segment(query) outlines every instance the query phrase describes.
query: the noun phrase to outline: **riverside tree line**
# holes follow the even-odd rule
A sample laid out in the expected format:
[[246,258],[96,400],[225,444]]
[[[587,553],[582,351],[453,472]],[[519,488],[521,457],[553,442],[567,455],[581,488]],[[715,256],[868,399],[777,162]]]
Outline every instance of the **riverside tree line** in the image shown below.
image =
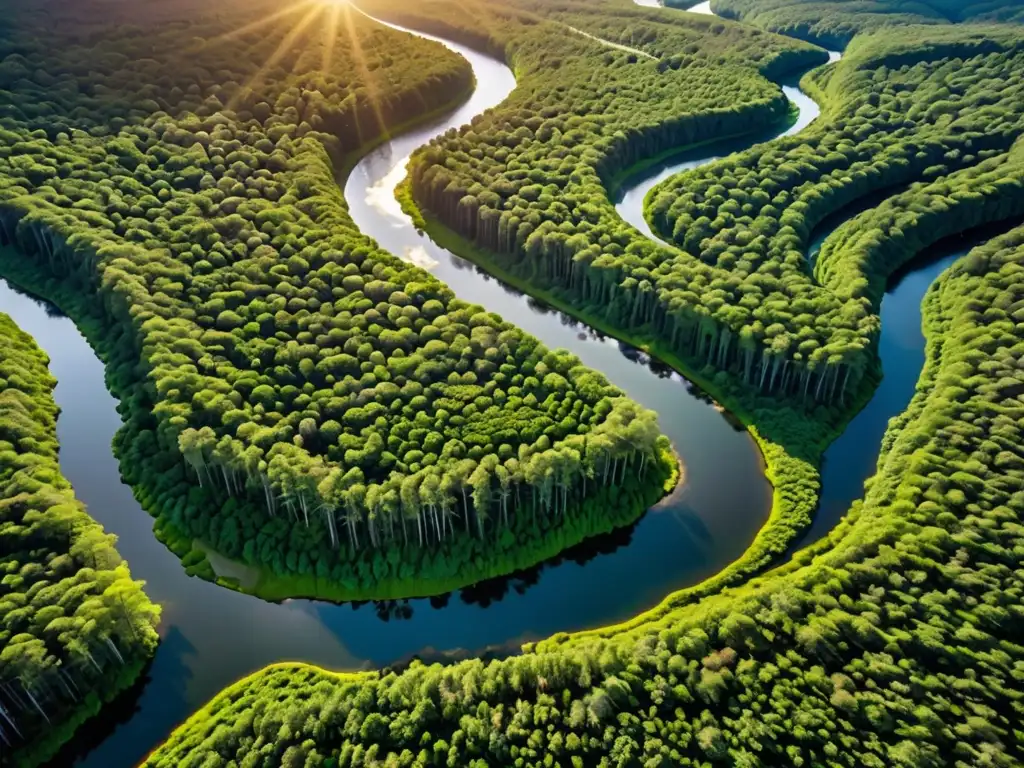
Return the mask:
[[[424,41],[385,29],[350,9],[305,3],[282,7],[271,2],[255,9],[237,6],[157,24],[144,9],[123,8],[125,26],[103,25],[108,15],[80,10],[75,24],[50,26],[47,6],[20,5],[0,43],[4,63],[0,84],[8,98],[0,122],[0,242],[16,245],[32,264],[8,260],[21,279],[55,298],[92,332],[108,361],[129,425],[119,439],[124,475],[159,516],[158,529],[175,548],[194,539],[264,570],[371,588],[385,576],[407,579],[411,570],[452,576],[494,545],[448,544],[452,538],[499,538],[493,569],[511,552],[551,548],[532,516],[556,522],[569,543],[639,516],[673,470],[653,417],[568,353],[547,350],[501,318],[455,298],[451,290],[421,270],[385,253],[354,229],[332,174],[389,127],[461,98],[472,84],[469,69],[458,57]],[[608,485],[626,489],[613,512],[583,502],[611,492]]]
[[57,408],[51,395],[55,382],[47,369],[47,358],[27,334],[18,329],[7,315],[0,314],[0,756],[4,765],[31,766],[47,761],[82,722],[134,681],[155,650],[159,608],[151,603],[116,551],[114,538],[87,514],[58,467],[56,428]]
[[[890,264],[859,264],[857,270],[820,269],[812,281],[804,254],[815,227],[830,214],[874,192],[938,178],[991,158],[1003,157],[1019,137],[1024,119],[1024,55],[1019,32],[994,30],[983,34],[945,27],[907,30],[899,41],[884,33],[859,37],[834,69],[809,82],[828,106],[828,119],[800,136],[766,144],[671,179],[653,190],[645,213],[656,230],[718,273],[711,284],[680,288],[674,295],[687,305],[700,301],[710,315],[719,310],[745,317],[742,327],[713,325],[695,332],[697,351],[713,357],[716,365],[728,364],[731,348],[738,373],[758,389],[829,401],[845,398],[869,366],[871,346],[878,330],[877,310]],[[1024,198],[1015,185],[997,191],[998,203],[985,210],[996,221],[1024,212]]]
[[226,689],[147,760],[146,766],[292,765],[411,765],[718,766],[817,765],[842,768],[1017,766],[1022,756],[1021,629],[1020,515],[1024,512],[1024,382],[1019,375],[1024,346],[1024,228],[971,251],[932,286],[923,309],[929,351],[916,396],[885,437],[877,475],[844,524],[795,562],[746,586],[620,629],[557,637],[508,660],[410,667],[400,671],[337,675],[301,665],[284,664],[269,668]]
[[[661,59],[632,61],[627,53],[613,66],[607,49],[578,50],[570,59],[553,59],[543,37],[561,34],[553,20],[518,31],[510,20],[506,55],[526,77],[510,101],[459,132],[450,132],[413,157],[412,196],[443,224],[486,249],[479,256],[629,333],[644,331],[710,375],[724,369],[743,378],[752,389],[806,403],[845,404],[869,378],[878,323],[872,304],[812,280],[803,255],[813,227],[828,214],[869,193],[945,173],[1007,151],[1021,132],[1020,36],[1011,31],[967,32],[955,27],[908,28],[906,42],[867,36],[857,41],[846,59],[815,78],[829,114],[802,136],[764,145],[665,182],[647,203],[650,221],[678,250],[645,240],[614,215],[605,190],[638,159],[651,156],[660,147],[751,130],[759,89],[767,99],[773,88],[758,73],[815,60],[813,54],[766,57],[771,43],[757,44],[760,61],[751,61],[729,44],[732,26],[719,20],[680,16],[678,27],[705,31],[695,61],[675,71],[658,41],[656,21],[649,42],[627,26],[621,35]],[[653,98],[652,88],[667,89],[674,76],[687,82],[686,101]],[[457,29],[460,22],[451,6],[439,0],[435,14]],[[658,118],[661,105],[686,115],[683,121]],[[731,109],[700,100],[729,93]],[[571,82],[573,87],[543,88],[545,80]],[[709,67],[700,54],[719,57]],[[888,72],[892,82],[876,86]]]
[[[776,32],[811,41],[829,48],[844,48],[855,34],[895,23],[911,24],[944,25],[954,23],[1024,22],[1024,9],[1017,0],[926,0],[919,2],[904,0],[875,0],[863,3],[810,0],[711,0],[712,12],[727,18],[740,20]],[[666,0],[665,5],[671,7],[692,7],[690,0]]]
[[[623,626],[553,637],[513,657],[342,676],[290,663],[272,667],[229,688],[181,728],[148,760],[148,765],[356,765],[376,762],[400,765],[733,766],[1017,766],[1022,756],[1020,560],[1024,469],[1024,383],[1019,372],[1024,346],[1024,230],[1017,229],[971,252],[938,280],[924,302],[927,360],[914,399],[885,435],[876,475],[845,521],[812,549],[750,583],[694,602],[678,596]],[[827,241],[814,269],[823,283],[842,272],[851,290],[875,302],[887,276],[940,236],[987,221],[1013,219],[1021,181],[1021,146],[1010,141],[999,150],[922,175],[918,184],[897,186],[886,203],[852,220]],[[899,27],[869,43],[899,54],[897,78],[913,97],[919,64],[955,80],[970,67],[998,65],[1009,89],[1018,81],[1019,67],[1004,32],[986,31],[991,59],[981,56],[975,31],[926,33]],[[847,88],[871,108],[871,87],[884,89],[890,63],[879,57],[871,68],[853,57],[850,80],[827,73],[814,79],[840,100]],[[969,111],[1000,105],[988,115],[999,131],[1005,108],[994,85]],[[849,139],[854,143],[880,139],[867,129]]]

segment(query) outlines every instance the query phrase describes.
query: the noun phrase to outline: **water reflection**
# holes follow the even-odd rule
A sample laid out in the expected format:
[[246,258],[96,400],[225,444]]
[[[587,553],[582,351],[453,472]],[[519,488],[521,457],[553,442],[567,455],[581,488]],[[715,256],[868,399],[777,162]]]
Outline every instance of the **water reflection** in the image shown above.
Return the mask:
[[[507,67],[460,47],[475,69],[479,88],[466,105],[428,129],[413,132],[376,150],[355,168],[345,188],[356,223],[394,254],[412,253],[409,248],[438,263],[433,271],[460,295],[506,317],[553,348],[567,348],[637,400],[660,413],[661,426],[683,457],[688,484],[633,526],[577,547],[549,563],[449,595],[426,599],[337,606],[300,599],[273,605],[187,576],[177,558],[153,537],[152,521],[123,484],[109,446],[120,423],[114,400],[105,389],[102,365],[69,319],[0,283],[0,310],[7,312],[48,352],[58,384],[54,395],[62,411],[58,423],[62,469],[93,516],[120,539],[118,547],[151,597],[165,609],[160,630],[164,640],[149,671],[149,679],[126,722],[111,719],[112,734],[74,765],[98,768],[134,764],[191,712],[225,686],[264,665],[285,660],[306,661],[334,670],[353,670],[406,662],[412,658],[445,659],[513,652],[522,642],[623,620],[658,603],[668,592],[703,580],[740,556],[766,519],[771,495],[757,448],[745,433],[736,432],[698,389],[639,350],[626,346],[503,284],[419,235],[403,215],[382,216],[373,206],[369,189],[394,170],[395,163],[444,128],[460,125],[507,93],[515,82]],[[24,258],[9,250],[0,252],[0,266]]]
[[[1006,232],[1020,222],[1013,221],[984,227],[946,239],[927,249],[890,276],[880,312],[881,322],[878,349],[884,375],[870,401],[825,453],[822,468],[823,489],[819,507],[811,526],[789,550],[790,555],[828,533],[856,500],[863,496],[865,480],[874,475],[883,437],[890,419],[904,411],[914,394],[925,359],[925,340],[922,329],[921,304],[928,289],[942,273],[974,247]],[[852,217],[859,206],[830,222],[836,224]],[[829,234],[823,229],[816,233],[819,242]]]
[[[456,595],[463,605],[488,609],[510,596],[523,597],[530,589],[540,585],[542,573],[568,563],[583,567],[598,557],[611,555],[632,544],[639,521],[602,535],[598,535],[565,550],[555,557],[529,568],[518,570],[506,575],[484,580],[459,590],[429,597],[378,601],[352,601],[335,607],[349,606],[354,612],[369,607],[380,620],[386,622],[412,620],[417,609],[444,610]],[[693,511],[676,505],[652,508],[651,514],[667,514],[687,531],[687,535],[694,540],[712,543],[712,536],[705,524]],[[287,600],[283,603],[298,604],[306,601]]]

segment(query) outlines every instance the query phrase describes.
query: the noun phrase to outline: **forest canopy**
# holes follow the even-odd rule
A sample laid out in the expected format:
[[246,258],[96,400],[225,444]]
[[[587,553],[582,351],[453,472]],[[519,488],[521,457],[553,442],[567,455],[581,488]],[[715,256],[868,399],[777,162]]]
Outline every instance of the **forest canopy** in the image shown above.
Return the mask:
[[[382,581],[407,582],[413,573],[451,579],[483,557],[488,576],[512,563],[524,567],[555,539],[513,513],[509,498],[526,497],[569,544],[637,517],[661,492],[674,467],[653,416],[563,350],[549,350],[485,308],[462,301],[430,274],[379,249],[351,221],[333,174],[392,128],[461,99],[473,84],[467,63],[436,44],[387,29],[346,5],[301,2],[290,6],[234,4],[159,24],[129,17],[141,26],[48,24],[47,6],[22,7],[0,39],[2,106],[0,110],[0,242],[17,245],[33,262],[14,266],[32,286],[61,297],[70,314],[95,319],[128,422],[118,441],[125,475],[159,517],[158,528],[176,550],[197,538],[223,554],[278,575],[336,584],[340,593],[368,598]],[[606,484],[623,492],[609,505]]]
[[[1024,7],[1016,0],[712,0],[712,10],[726,18],[737,19],[782,34],[790,35],[829,47],[842,48],[858,33],[896,24],[924,24],[937,25],[999,22],[1024,23]],[[693,4],[677,0],[666,0],[666,6],[684,6]]]
[[[520,79],[510,100],[420,151],[411,163],[411,195],[431,227],[447,226],[497,266],[622,332],[655,339],[683,367],[744,402],[776,485],[769,546],[756,545],[734,569],[620,626],[552,637],[509,657],[339,675],[300,664],[275,665],[227,688],[146,759],[146,766],[567,765],[766,766],[1011,768],[1024,762],[1021,533],[1024,508],[1024,228],[973,249],[934,284],[925,301],[926,364],[910,407],[890,424],[864,497],[825,539],[778,568],[737,583],[786,547],[815,508],[821,447],[874,385],[880,296],[893,273],[946,234],[1024,218],[1023,49],[1019,27],[935,24],[881,26],[853,39],[842,62],[812,71],[802,82],[823,104],[822,118],[799,137],[770,142],[665,182],[648,201],[649,220],[669,245],[649,241],[617,218],[608,191],[637,165],[678,147],[786,123],[791,110],[776,80],[827,62],[826,51],[746,25],[612,2],[537,0],[402,3],[366,0],[366,8],[505,57]],[[608,521],[611,507],[633,515],[668,472],[668,449],[651,415],[566,353],[551,350],[360,236],[348,215],[333,173],[389,129],[462,98],[472,82],[458,58],[352,15],[349,41],[372,66],[316,42],[331,18],[325,7],[268,8],[273,21],[247,28],[240,9],[158,26],[134,10],[123,27],[69,31],[28,6],[1,28],[0,235],[27,255],[11,268],[60,300],[96,336],[127,424],[116,442],[126,473],[170,540],[205,540],[251,564],[358,588],[467,570],[481,551],[524,551],[523,529],[576,536]],[[14,688],[21,718],[45,719],[50,703],[31,696],[63,686],[56,661]],[[886,200],[837,229],[812,261],[806,247],[823,219],[875,194]],[[110,630],[95,645],[122,652],[127,639]],[[53,655],[89,661],[57,637]]]
[[47,358],[28,335],[16,327],[7,315],[0,313],[0,755],[13,756],[13,765],[32,766],[46,762],[84,721],[97,713],[101,705],[131,684],[156,649],[159,608],[151,603],[115,549],[115,539],[87,514],[58,467],[56,432],[57,408],[51,395],[55,382],[47,369]]
[[274,666],[225,690],[146,761],[147,766],[297,765],[386,763],[428,765],[589,765],[756,766],[760,765],[1013,767],[1021,762],[1021,625],[1020,517],[1024,510],[1024,404],[1020,364],[1024,350],[1024,229],[1018,229],[965,256],[933,286],[923,306],[929,354],[916,396],[885,437],[877,475],[848,520],[809,555],[755,583],[622,631],[607,630],[544,643],[524,655],[487,663],[477,660],[447,666],[415,664],[405,671],[337,676],[299,664]]
[[[670,766],[1015,766],[1021,762],[1020,519],[1024,506],[1024,383],[1020,374],[1024,342],[1024,230],[1017,229],[972,251],[936,282],[924,303],[927,363],[909,409],[888,427],[874,478],[843,523],[815,547],[751,582],[695,601],[673,601],[623,626],[554,637],[510,658],[340,676],[296,664],[274,666],[225,690],[150,757],[147,766],[319,764]],[[991,221],[1021,220],[1020,42],[1013,28],[905,28],[856,40],[845,61],[804,80],[825,105],[825,117],[805,136],[764,145],[668,182],[651,201],[654,223],[686,250],[650,249],[636,235],[604,228],[605,184],[628,160],[595,169],[591,219],[570,215],[584,171],[560,184],[554,163],[580,145],[605,151],[598,126],[585,126],[559,149],[540,131],[561,112],[539,112],[553,89],[530,89],[530,65],[543,72],[544,60],[525,43],[544,29],[513,19],[486,27],[522,74],[519,97],[525,104],[521,135],[502,129],[514,113],[509,103],[422,152],[412,178],[416,200],[449,227],[491,250],[490,257],[545,286],[556,285],[579,307],[612,306],[616,324],[635,329],[662,299],[672,313],[695,312],[686,329],[709,370],[728,364],[728,349],[740,349],[738,378],[786,403],[805,396],[843,404],[845,369],[857,358],[816,353],[815,334],[860,348],[867,379],[881,291],[892,272],[943,236]],[[887,194],[889,200],[840,227],[812,266],[804,255],[813,229],[825,216],[869,194]],[[747,334],[723,334],[710,315],[741,324],[755,310],[775,320],[796,311],[811,318],[761,322]],[[461,29],[449,6],[439,3],[394,12],[395,19],[436,10],[435,28]],[[600,258],[610,276],[606,293],[578,294]],[[857,308],[850,316],[825,311],[819,324],[807,296],[828,306]],[[756,334],[781,338],[754,359]],[[814,359],[813,378],[792,363],[797,353]],[[590,236],[597,242],[592,263],[580,257]],[[616,308],[615,286],[633,289]],[[572,83],[572,59],[556,64]],[[683,292],[670,303],[662,285]],[[627,66],[657,68],[639,57]],[[597,88],[616,73],[602,70]]]

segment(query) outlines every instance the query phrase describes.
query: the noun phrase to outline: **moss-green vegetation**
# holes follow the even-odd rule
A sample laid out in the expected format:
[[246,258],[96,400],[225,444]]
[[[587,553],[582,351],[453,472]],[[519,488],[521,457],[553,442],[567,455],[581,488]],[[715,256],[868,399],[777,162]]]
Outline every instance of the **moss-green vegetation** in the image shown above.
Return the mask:
[[[54,299],[85,328],[105,359],[127,423],[116,441],[123,473],[145,505],[160,517],[159,530],[197,575],[212,576],[195,539],[232,559],[263,569],[275,583],[334,583],[332,594],[368,596],[403,580],[417,594],[413,577],[446,581],[537,558],[552,548],[546,530],[557,527],[571,541],[640,515],[650,488],[660,489],[673,464],[652,416],[564,351],[551,351],[491,313],[462,301],[423,271],[381,251],[353,226],[332,175],[387,132],[461,97],[472,83],[466,62],[436,45],[385,29],[345,6],[315,3],[218,5],[217,14],[155,20],[122,8],[139,28],[102,26],[100,12],[79,24],[50,24],[59,4],[17,5],[0,37],[6,107],[0,115],[0,243],[16,245],[33,263],[4,266],[29,287]],[[622,494],[615,512],[600,520],[600,501],[610,483]]]
[[[673,274],[656,281],[661,312],[651,311],[654,324],[688,353],[713,360],[759,391],[789,395],[796,400],[841,403],[871,366],[880,290],[892,268],[828,273],[830,280],[818,284],[811,276],[804,255],[814,227],[832,213],[877,191],[935,179],[986,160],[1005,157],[1024,126],[1024,35],[1013,27],[977,29],[915,27],[857,37],[844,59],[827,76],[809,79],[828,106],[827,116],[799,136],[768,143],[669,180],[648,197],[646,214],[656,231],[679,245]],[[996,220],[1024,210],[1024,194],[1013,184],[1000,190],[1004,205],[989,210]]]
[[[910,408],[888,431],[879,465],[862,504],[823,556],[633,630],[603,638],[588,636],[543,644],[533,652],[498,662],[412,668],[399,673],[336,676],[295,665],[272,668],[226,690],[147,761],[150,766],[224,765],[243,756],[253,765],[360,764],[374,760],[423,765],[543,765],[549,757],[564,765],[726,765],[930,766],[1019,765],[1021,758],[1020,622],[1020,514],[1024,512],[1020,359],[1024,351],[1022,275],[1024,271],[1024,230],[1020,229],[959,261],[935,286],[924,303],[929,360]],[[283,721],[317,724],[282,733]]]
[[655,471],[639,477],[628,476],[612,485],[602,486],[578,501],[568,514],[552,517],[545,514],[542,506],[523,497],[516,505],[515,518],[508,527],[483,538],[464,537],[454,542],[450,550],[423,561],[419,572],[397,560],[398,555],[388,553],[388,567],[375,570],[372,560],[365,578],[360,582],[341,581],[311,573],[291,576],[274,571],[260,571],[255,584],[243,590],[268,600],[278,600],[288,597],[308,597],[337,602],[368,599],[392,599],[443,594],[489,579],[524,569],[551,558],[586,539],[629,525],[680,483],[682,469],[672,451],[665,447]]
[[[625,279],[620,287],[617,264],[640,264],[640,253],[663,262],[667,249],[646,241],[618,217],[604,188],[650,156],[715,137],[760,130],[789,116],[789,108],[779,88],[764,78],[825,61],[825,52],[713,19],[688,18],[608,4],[560,2],[520,3],[497,10],[490,4],[451,4],[440,0],[409,9],[381,3],[371,7],[391,20],[455,37],[504,56],[517,73],[518,88],[507,102],[459,132],[450,132],[412,158],[410,190],[403,190],[406,207],[433,238],[510,283],[652,353],[683,371],[750,426],[766,457],[769,477],[776,487],[771,519],[745,558],[713,584],[729,583],[777,557],[811,518],[817,501],[819,455],[848,419],[851,410],[819,408],[809,415],[737,386],[717,366],[683,361],[677,346],[642,316],[655,305],[649,280]],[[586,38],[565,38],[565,24],[615,42],[640,48],[658,59],[647,61]],[[862,403],[868,382],[851,399]]]
[[[637,163],[668,150],[722,136],[753,132],[788,115],[788,105],[779,88],[765,79],[825,61],[824,52],[713,19],[688,18],[685,23],[669,14],[628,9],[616,5],[563,2],[521,3],[497,12],[488,4],[453,4],[438,0],[410,9],[381,8],[390,18],[449,33],[501,52],[517,73],[519,86],[508,102],[457,133],[447,134],[414,156],[410,167],[414,198],[449,227],[496,255],[497,266],[528,280],[534,288],[561,292],[577,306],[601,314],[621,328],[643,325],[658,307],[658,277],[675,266],[663,248],[645,240],[618,218],[604,188]],[[565,23],[621,44],[635,45],[656,58],[652,60],[609,48],[587,38],[565,38]],[[487,41],[475,40],[472,29],[487,29]],[[544,8],[543,22],[536,19],[536,9]]]
[[[1017,766],[1024,760],[1021,575],[1024,445],[1024,228],[976,249],[939,279],[924,302],[927,360],[913,402],[887,431],[875,475],[845,521],[809,551],[741,586],[673,594],[657,609],[619,626],[552,638],[505,659],[340,676],[299,665],[274,666],[229,688],[177,731],[146,763],[150,766],[278,765],[717,766]],[[776,476],[778,504],[797,508],[816,497],[819,447],[877,375],[871,353],[881,289],[893,271],[940,237],[986,222],[1020,217],[1024,160],[1019,143],[1021,49],[1015,31],[936,29],[873,35],[854,45],[849,62],[812,77],[813,91],[828,100],[826,119],[807,136],[807,151],[792,139],[765,146],[670,182],[667,204],[680,217],[707,206],[674,230],[680,241],[700,229],[693,255],[672,251],[648,273],[678,271],[683,296],[672,311],[704,306],[706,314],[690,326],[710,389],[754,406],[741,416],[782,431],[765,451],[802,446],[810,458],[789,464],[794,475]],[[547,215],[577,201],[561,187],[540,188],[531,210],[537,228],[513,247],[501,246],[511,220],[503,213],[469,217],[496,202],[481,177],[459,186],[487,163],[505,107],[421,155],[412,195],[426,208],[419,220],[432,234],[485,266],[592,321],[611,318],[617,335],[643,340],[665,360],[694,369],[694,352],[646,314],[658,302],[635,288],[626,301],[580,297],[578,286],[591,280],[565,227],[534,237]],[[729,376],[729,349],[758,350],[745,335],[722,333],[709,316],[730,309],[794,318],[776,329],[759,314],[755,331],[774,337],[770,350]],[[899,188],[883,205],[857,216],[828,239],[812,271],[802,256],[813,227],[828,214],[874,190]],[[861,348],[860,387],[817,368],[848,363],[798,346],[817,334]],[[523,185],[542,184],[549,170],[542,152],[520,170],[509,160],[520,146],[537,147],[525,131],[502,158]],[[835,316],[800,309],[805,294],[859,308],[841,335]],[[799,402],[806,380],[787,353],[814,356],[814,386],[832,406]],[[646,246],[630,245],[620,253],[610,239],[600,245],[628,270]],[[417,185],[417,175],[448,178],[442,193]],[[790,287],[797,293],[773,305],[764,289]],[[497,39],[517,23],[514,11],[506,25],[485,25]],[[525,84],[530,60],[521,51],[513,60]],[[439,226],[438,220],[476,242],[472,249]],[[459,26],[437,3],[438,25]],[[716,269],[716,294],[699,275]],[[483,225],[496,220],[497,246]]]
[[[506,4],[428,0],[412,9],[375,1],[373,11],[454,36],[507,58],[521,82],[512,100],[415,156],[408,204],[423,208],[418,222],[489,269],[688,370],[748,423],[762,444],[776,488],[772,522],[739,564],[623,625],[548,639],[511,658],[338,676],[301,665],[277,665],[229,687],[147,759],[149,766],[733,766],[1012,768],[1024,761],[1022,526],[1024,507],[1024,228],[976,249],[936,282],[924,305],[928,360],[910,408],[891,424],[865,497],[827,538],[783,567],[737,583],[784,549],[815,508],[821,450],[872,388],[880,293],[891,273],[940,237],[983,223],[1024,216],[1024,44],[1015,28],[905,27],[858,37],[844,62],[806,79],[828,109],[807,135],[758,147],[671,181],[649,200],[654,222],[680,249],[648,243],[615,218],[605,190],[624,169],[675,146],[762,127],[786,113],[779,90],[765,78],[823,60],[822,52],[730,23],[604,3],[522,0]],[[26,53],[0,85],[15,94],[65,93],[43,119],[26,98],[0,117],[9,140],[0,151],[3,236],[35,255],[36,288],[66,306],[103,352],[128,425],[117,440],[126,474],[147,506],[160,514],[157,529],[194,572],[211,575],[206,546],[274,574],[255,587],[268,595],[349,593],[422,579],[439,586],[561,542],[558,525],[596,527],[630,519],[670,472],[654,422],[604,381],[383,253],[355,233],[329,173],[336,163],[409,115],[371,116],[357,94],[418,92],[425,110],[451,100],[468,81],[457,60],[356,19],[354,32],[375,76],[338,53],[320,103],[300,74],[302,57],[321,53],[299,34],[246,38],[256,51],[284,42],[285,71],[259,74],[276,97],[191,69],[197,89],[139,90],[159,108],[118,106],[124,126],[89,117],[132,71],[95,37],[62,60],[63,78],[106,73],[113,79],[89,91],[44,81],[51,48]],[[837,230],[811,268],[803,255],[814,225],[841,207],[885,188],[900,191]],[[317,129],[334,109],[361,126],[346,142]],[[147,42],[147,59],[189,29],[221,19],[171,26]],[[643,52],[614,49],[573,29]],[[49,135],[58,113],[67,127]]]
[[58,468],[56,432],[57,408],[51,395],[55,382],[48,372],[46,355],[5,315],[0,313],[0,756],[19,767],[44,764],[100,706],[131,685],[155,650],[157,638],[154,628],[159,614],[114,548],[114,539],[89,517]]
[[762,569],[784,553],[794,539],[809,523],[814,512],[820,489],[819,461],[823,452],[870,396],[878,372],[873,373],[845,410],[819,407],[810,416],[806,411],[783,406],[767,396],[751,392],[712,366],[696,369],[648,328],[624,328],[609,321],[604,313],[590,308],[582,309],[557,289],[542,289],[528,279],[502,268],[500,255],[491,252],[451,231],[429,213],[419,209],[409,192],[408,182],[397,190],[404,210],[435,242],[480,266],[499,279],[576,317],[596,329],[627,342],[681,372],[706,392],[711,392],[724,407],[744,424],[759,447],[765,462],[766,477],[774,488],[770,516],[755,540],[740,558],[700,584],[672,594],[653,611],[658,614],[713,593]]
[[[609,51],[576,55],[580,71],[537,42],[554,23],[516,26],[516,18],[481,25],[507,35],[506,55],[523,74],[521,87],[509,102],[464,130],[443,137],[413,158],[411,172],[414,197],[448,226],[493,252],[498,265],[626,329],[645,327],[696,368],[706,365],[738,375],[755,390],[841,406],[870,372],[877,317],[871,304],[813,283],[803,257],[812,228],[828,214],[879,189],[932,178],[1006,152],[1020,133],[1024,100],[1020,77],[1024,38],[1016,28],[915,27],[862,38],[833,72],[810,79],[828,105],[828,116],[806,135],[768,144],[670,180],[648,202],[655,228],[681,246],[674,251],[641,238],[611,214],[602,182],[613,184],[617,170],[630,165],[629,151],[656,155],[660,141],[686,145],[703,119],[712,120],[719,134],[728,134],[733,121],[747,119],[758,88],[772,88],[757,72],[756,63],[732,47],[745,34],[715,19],[686,18],[659,37],[666,14],[642,14],[616,36],[664,57],[655,62],[615,60]],[[690,27],[717,34],[679,69],[689,107],[684,130],[657,109],[670,99],[649,99],[653,107],[630,101],[634,92],[656,87],[671,92],[674,75],[667,51],[678,51]],[[735,107],[723,116],[698,84],[698,77],[728,78],[732,91],[716,83],[714,94],[730,93]],[[765,71],[779,60],[800,61],[797,51],[772,57],[771,38],[753,47]],[[606,34],[616,33],[602,12],[591,28]],[[444,20],[452,14],[441,0],[425,7]],[[573,4],[549,3],[553,20]],[[587,14],[578,10],[573,24],[587,28]],[[540,88],[545,79],[574,86]],[[661,117],[657,130],[644,123]]]
[[[924,309],[929,352],[917,395],[886,435],[877,476],[850,522],[830,539],[827,554],[626,632],[545,643],[523,656],[500,661],[412,667],[402,672],[339,676],[290,664],[268,669],[226,690],[146,761],[149,766],[225,765],[244,756],[253,765],[363,764],[372,760],[421,765],[542,765],[551,758],[563,765],[727,765],[928,766],[1019,765],[1021,758],[1020,622],[1019,517],[1024,512],[1020,359],[1024,351],[1023,294],[1024,230],[1018,230],[963,258],[929,293]],[[284,721],[317,725],[282,731]]]
[[[966,22],[1011,22],[1024,23],[1024,9],[1018,0],[712,0],[711,7],[714,12],[728,18],[741,20],[775,32],[790,35],[833,48],[844,48],[855,34],[895,24],[918,24],[941,25]],[[686,0],[665,0],[666,5],[672,7],[694,5]]]

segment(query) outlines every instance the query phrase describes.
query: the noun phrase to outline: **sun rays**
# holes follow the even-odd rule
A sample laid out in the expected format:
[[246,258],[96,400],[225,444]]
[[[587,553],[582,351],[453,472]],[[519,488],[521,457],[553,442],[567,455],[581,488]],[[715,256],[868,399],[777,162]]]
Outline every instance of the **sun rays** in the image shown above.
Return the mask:
[[[327,78],[340,56],[349,55],[355,64],[379,124],[384,125],[378,99],[378,89],[365,55],[358,25],[357,13],[365,17],[364,27],[375,21],[347,0],[296,0],[265,15],[214,37],[204,40],[180,53],[184,56],[194,55],[213,46],[248,35],[258,35],[263,38],[282,36],[274,49],[237,90],[226,105],[228,109],[237,109],[259,90],[277,67],[282,65],[291,53],[295,58],[288,68],[294,74],[305,70],[305,66],[315,68]],[[319,57],[310,59],[306,56],[316,56],[314,39],[320,37]],[[312,50],[302,50],[302,45],[307,39]],[[316,33],[317,25],[322,31],[321,35]]]
[[277,47],[264,64],[241,87],[228,105],[228,109],[235,109],[244,98],[257,89],[269,72],[290,52],[301,37],[304,31],[324,12],[324,8],[319,4],[305,4],[313,6],[285,36]]
[[328,17],[328,21],[324,28],[324,34],[323,53],[321,63],[321,70],[326,73],[329,72],[333,60],[334,44],[338,36],[338,25],[341,13],[342,3],[338,2],[333,2],[327,11]]
[[387,126],[380,109],[380,102],[374,79],[369,70],[366,57],[363,51],[361,43],[353,21],[354,11],[377,23],[374,19],[350,3],[345,2],[344,7],[346,32],[352,47],[352,53],[367,91],[377,124],[382,130]]
[[233,39],[245,34],[259,30],[273,22],[295,13],[302,9],[323,4],[315,0],[299,0],[273,13],[218,36],[210,40],[205,44],[213,44]]

